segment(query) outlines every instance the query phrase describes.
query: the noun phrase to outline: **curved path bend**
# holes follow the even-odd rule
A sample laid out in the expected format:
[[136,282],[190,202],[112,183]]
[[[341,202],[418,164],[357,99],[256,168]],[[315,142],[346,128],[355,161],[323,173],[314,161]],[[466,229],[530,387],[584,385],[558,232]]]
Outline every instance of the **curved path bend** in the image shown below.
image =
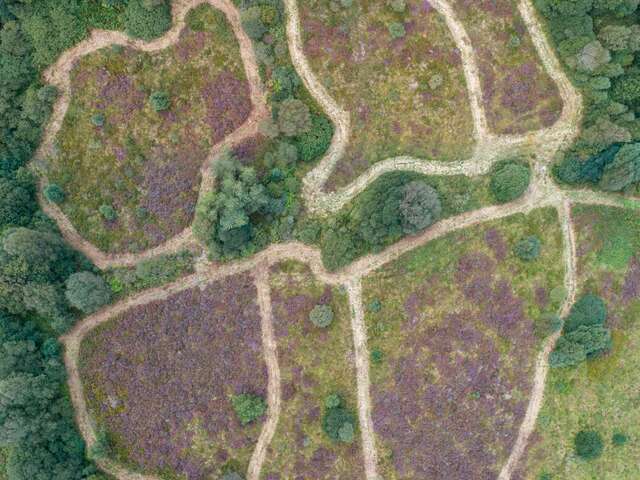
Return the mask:
[[131,253],[119,254],[103,252],[80,235],[60,207],[45,200],[41,192],[47,183],[42,166],[54,150],[55,138],[61,127],[71,100],[71,73],[78,59],[110,45],[119,44],[145,52],[154,52],[166,49],[177,42],[185,25],[185,19],[188,12],[200,4],[207,3],[224,13],[238,41],[240,53],[249,87],[252,106],[252,111],[248,119],[237,129],[220,142],[212,147],[201,167],[201,185],[199,193],[200,197],[212,188],[213,182],[210,166],[211,162],[222,150],[256,134],[258,129],[259,122],[269,114],[256,59],[251,41],[242,28],[239,11],[230,0],[172,0],[172,27],[161,38],[149,42],[132,38],[120,31],[93,30],[89,37],[63,53],[43,74],[44,81],[58,88],[59,96],[54,104],[51,116],[44,130],[41,144],[35,155],[33,167],[40,172],[38,199],[41,209],[56,221],[65,239],[94,262],[100,268],[134,265],[141,260],[162,254],[174,253],[185,248],[195,248],[197,244],[193,237],[191,226],[158,246],[136,254]]

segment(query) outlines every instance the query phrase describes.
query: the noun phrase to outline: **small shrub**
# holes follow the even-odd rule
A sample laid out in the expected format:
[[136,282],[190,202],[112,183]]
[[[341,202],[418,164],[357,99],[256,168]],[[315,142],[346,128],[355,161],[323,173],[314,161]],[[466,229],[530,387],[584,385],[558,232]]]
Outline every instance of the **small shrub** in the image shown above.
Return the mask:
[[627,443],[629,439],[627,435],[623,433],[619,432],[617,432],[612,435],[612,443],[613,445],[618,447],[623,446]]
[[104,114],[102,113],[97,113],[91,116],[91,122],[94,126],[98,127],[102,127],[105,123],[106,119]]
[[58,185],[54,183],[49,183],[44,189],[43,193],[45,197],[49,202],[57,204],[62,203],[65,199],[65,194],[62,188]]
[[398,39],[404,37],[406,34],[405,25],[399,22],[393,22],[388,25],[388,29],[389,33],[393,39]]
[[384,358],[384,354],[381,350],[377,349],[373,349],[375,350],[372,350],[370,356],[372,363],[377,365],[381,364]]
[[490,185],[491,190],[496,200],[500,203],[506,203],[514,200],[521,196],[528,188],[530,180],[530,172],[528,167],[514,162],[507,162],[499,165],[495,168],[492,174]]
[[518,241],[514,247],[514,253],[520,260],[527,261],[532,261],[538,258],[540,254],[541,248],[541,241],[535,236],[529,236]]
[[341,406],[343,402],[341,397],[338,393],[334,393],[332,394],[331,394],[325,398],[325,407],[329,409],[332,408],[337,408]]
[[92,313],[110,301],[111,297],[111,291],[109,287],[102,278],[88,271],[84,271],[75,273],[69,276],[65,283],[66,288],[65,295],[69,303],[74,307],[87,314]]
[[106,204],[104,204],[99,207],[99,212],[103,217],[105,219],[109,221],[113,221],[117,219],[117,213],[114,208],[110,205]]
[[249,394],[240,394],[232,397],[231,401],[235,412],[240,422],[243,426],[252,422],[264,415],[267,409],[267,406],[263,398],[257,395]]
[[155,91],[149,96],[149,101],[154,111],[158,112],[168,110],[170,106],[170,101],[169,94],[164,91]]
[[369,310],[374,313],[378,313],[382,308],[382,304],[380,300],[376,298],[372,300],[368,306]]
[[309,315],[309,320],[317,327],[322,328],[326,328],[331,325],[334,315],[332,308],[328,305],[316,305],[311,311]]
[[578,432],[574,438],[574,448],[576,455],[586,460],[589,460],[597,458],[602,454],[603,446],[602,438],[599,432],[595,431],[583,431]]

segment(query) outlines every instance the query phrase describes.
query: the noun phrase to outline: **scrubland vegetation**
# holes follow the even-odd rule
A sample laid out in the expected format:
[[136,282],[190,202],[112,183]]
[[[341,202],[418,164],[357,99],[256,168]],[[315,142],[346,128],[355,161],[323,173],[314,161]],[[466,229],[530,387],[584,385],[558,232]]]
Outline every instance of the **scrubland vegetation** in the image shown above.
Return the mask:
[[252,277],[241,275],[208,286],[202,290],[196,288],[177,293],[166,300],[153,302],[130,310],[93,330],[81,345],[80,369],[90,412],[96,420],[98,429],[106,432],[112,457],[143,472],[199,478],[209,475],[218,476],[231,470],[245,472],[260,431],[266,394],[267,376],[261,345],[259,312]]
[[314,72],[332,96],[350,114],[351,124],[350,141],[345,155],[338,164],[326,188],[331,190],[344,186],[374,163],[397,155],[409,155],[430,160],[445,161],[461,160],[470,154],[473,143],[473,127],[466,86],[459,53],[442,16],[427,3],[417,0],[399,2],[371,1],[341,2],[330,0],[311,0],[300,3],[304,50]]
[[[640,407],[636,385],[637,372],[640,367],[640,336],[638,326],[640,315],[640,218],[637,213],[614,208],[581,206],[573,208],[576,223],[579,261],[579,279],[581,298],[565,321],[564,332],[586,327],[576,327],[575,316],[582,317],[580,324],[591,322],[591,328],[602,329],[601,323],[604,315],[604,327],[611,332],[605,350],[599,349],[593,355],[578,353],[581,362],[571,362],[551,369],[547,382],[545,402],[537,423],[537,430],[527,454],[527,459],[517,477],[529,480],[565,478],[580,480],[598,478],[633,479],[637,477],[640,460],[640,431],[637,427],[640,421]],[[582,309],[579,304],[590,297],[588,308]],[[598,345],[592,340],[587,345]]]
[[[363,477],[362,448],[356,418],[356,380],[349,308],[345,293],[316,281],[306,266],[290,262],[273,266],[270,277],[273,318],[282,382],[282,408],[277,429],[268,451],[262,477],[266,479],[276,478],[343,479],[358,479]],[[319,305],[331,310],[332,322],[318,325],[310,318]]]
[[[545,209],[453,233],[408,253],[365,278],[363,285],[369,348],[375,358],[371,369],[373,421],[381,461],[380,474],[387,479],[460,478],[495,478],[511,449],[527,405],[534,362],[543,339],[550,333],[546,316],[557,312],[564,297],[561,234],[555,210]],[[541,239],[540,255],[532,260],[522,260],[512,251],[519,241],[532,236]]]
[[[162,51],[147,53],[115,45],[81,58],[71,73],[71,102],[56,140],[56,152],[42,165],[50,182],[47,198],[59,204],[81,235],[104,251],[135,252],[157,245],[183,230],[192,222],[200,184],[200,169],[211,147],[238,128],[249,116],[251,109],[249,90],[236,38],[223,13],[208,5],[202,5],[188,13],[185,28],[176,44]],[[63,193],[62,199],[52,188],[53,184]]]
[[591,185],[604,190],[622,192],[636,196],[640,178],[640,123],[636,117],[640,96],[640,81],[635,57],[640,48],[640,28],[638,24],[638,4],[634,1],[600,0],[578,0],[570,2],[561,0],[538,0],[535,4],[545,20],[550,37],[573,82],[582,92],[586,107],[579,139],[556,166],[555,173],[560,181],[573,185]]

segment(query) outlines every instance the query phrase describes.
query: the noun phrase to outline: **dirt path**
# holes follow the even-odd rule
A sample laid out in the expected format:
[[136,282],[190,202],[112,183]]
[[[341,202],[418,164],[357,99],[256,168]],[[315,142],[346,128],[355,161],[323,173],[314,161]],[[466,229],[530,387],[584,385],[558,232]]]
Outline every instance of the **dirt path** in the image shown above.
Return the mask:
[[[517,439],[508,459],[500,473],[498,480],[510,480],[524,453],[529,439],[535,428],[538,415],[543,404],[546,379],[549,368],[549,356],[562,332],[558,331],[550,336],[545,342],[542,350],[538,355],[536,363],[532,389],[528,406],[523,422],[520,427]],[[575,234],[571,217],[571,203],[566,199],[558,208],[558,214],[560,219],[563,235],[565,267],[565,287],[567,294],[559,313],[561,317],[566,316],[575,301],[577,289],[577,274]]]
[[273,327],[269,279],[269,265],[264,261],[257,267],[255,276],[258,299],[261,315],[262,342],[265,359],[269,375],[268,386],[268,415],[250,461],[247,476],[247,480],[259,480],[262,466],[266,457],[268,447],[276,431],[281,408],[281,380],[277,354],[277,347]]
[[372,407],[370,395],[369,362],[369,351],[367,347],[367,339],[362,300],[362,291],[361,278],[356,278],[346,284],[351,310],[351,324],[355,355],[359,423],[361,434],[365,472],[366,480],[379,480],[377,473],[378,456],[375,446],[375,438],[372,417]]
[[54,105],[51,117],[44,130],[42,142],[35,156],[33,165],[40,173],[38,200],[42,210],[56,221],[66,241],[93,261],[100,268],[134,265],[140,261],[157,255],[173,253],[183,249],[197,248],[190,225],[177,235],[157,246],[140,253],[132,254],[117,254],[103,252],[81,236],[64,213],[57,205],[47,202],[42,195],[42,190],[47,183],[43,166],[47,156],[51,155],[54,150],[55,138],[61,127],[71,99],[71,83],[70,74],[78,59],[112,44],[120,44],[146,52],[153,52],[165,49],[175,44],[185,26],[185,17],[190,10],[203,3],[208,3],[224,13],[236,36],[250,91],[250,95],[253,108],[251,114],[244,124],[223,140],[212,147],[201,168],[201,187],[199,193],[200,197],[212,189],[214,180],[211,174],[210,164],[222,150],[257,133],[260,120],[267,116],[268,110],[256,60],[251,41],[242,28],[238,9],[228,0],[173,0],[172,5],[173,24],[171,29],[162,37],[150,42],[134,39],[119,31],[93,30],[88,38],[62,54],[43,74],[44,80],[58,89],[60,94]]

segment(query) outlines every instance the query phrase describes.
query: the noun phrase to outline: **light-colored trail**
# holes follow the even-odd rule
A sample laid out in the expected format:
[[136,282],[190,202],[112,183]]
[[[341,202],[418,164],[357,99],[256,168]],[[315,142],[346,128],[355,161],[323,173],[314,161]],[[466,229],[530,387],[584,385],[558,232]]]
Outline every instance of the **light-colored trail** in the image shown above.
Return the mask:
[[42,75],[46,82],[57,87],[60,94],[53,107],[52,114],[44,130],[41,144],[35,156],[33,167],[39,171],[40,176],[38,200],[43,211],[57,222],[63,236],[68,243],[94,261],[99,268],[133,265],[144,259],[161,254],[173,253],[180,250],[194,247],[196,243],[190,225],[179,234],[157,246],[137,254],[120,254],[103,252],[81,236],[64,213],[57,205],[47,202],[42,195],[42,190],[47,183],[43,165],[54,150],[55,138],[61,127],[71,100],[71,72],[79,58],[113,44],[125,45],[147,53],[163,50],[173,45],[179,40],[180,34],[185,27],[185,17],[190,10],[203,3],[207,3],[223,12],[230,24],[238,41],[240,53],[249,87],[252,106],[252,112],[243,125],[211,148],[201,168],[201,178],[200,197],[212,188],[213,180],[209,166],[214,158],[224,149],[256,134],[258,129],[259,122],[268,115],[266,100],[252,44],[242,27],[239,12],[230,0],[173,0],[172,5],[173,24],[171,29],[159,39],[149,42],[131,38],[120,31],[93,30],[88,38],[65,52]]
[[247,475],[247,480],[259,480],[262,467],[264,463],[269,445],[276,431],[281,408],[281,378],[277,355],[277,347],[274,332],[269,280],[269,270],[267,262],[263,262],[257,268],[255,276],[259,308],[260,308],[263,351],[269,376],[268,385],[268,396],[267,401],[268,407],[267,418],[260,435],[249,464]]
[[[510,480],[526,449],[529,439],[535,428],[538,415],[543,404],[546,380],[549,368],[549,356],[562,332],[558,331],[553,334],[544,342],[543,349],[539,353],[536,361],[533,385],[527,410],[523,422],[520,427],[517,439],[507,461],[500,472],[498,480]],[[577,274],[575,234],[571,217],[571,203],[567,200],[557,207],[563,234],[565,270],[565,288],[567,293],[559,314],[563,317],[567,315],[575,300],[577,289]]]
[[378,456],[376,448],[372,417],[372,406],[370,394],[369,361],[369,351],[367,347],[367,339],[362,300],[362,291],[361,278],[355,278],[346,284],[351,310],[351,326],[354,345],[357,385],[358,410],[363,452],[363,456],[366,480],[379,480],[377,473]]

